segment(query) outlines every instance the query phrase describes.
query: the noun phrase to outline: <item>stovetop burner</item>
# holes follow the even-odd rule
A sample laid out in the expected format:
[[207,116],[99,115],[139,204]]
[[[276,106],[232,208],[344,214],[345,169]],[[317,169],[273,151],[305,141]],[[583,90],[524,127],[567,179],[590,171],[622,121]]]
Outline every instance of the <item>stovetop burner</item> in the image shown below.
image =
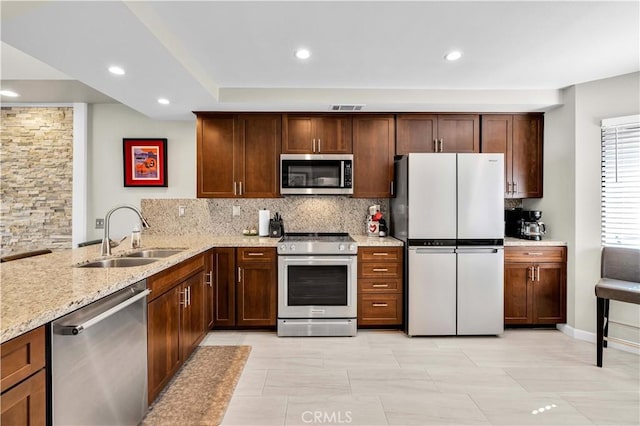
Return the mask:
[[357,246],[354,239],[347,233],[287,233],[280,239],[277,250],[278,254],[302,255],[303,254],[336,254],[355,255],[357,252]]

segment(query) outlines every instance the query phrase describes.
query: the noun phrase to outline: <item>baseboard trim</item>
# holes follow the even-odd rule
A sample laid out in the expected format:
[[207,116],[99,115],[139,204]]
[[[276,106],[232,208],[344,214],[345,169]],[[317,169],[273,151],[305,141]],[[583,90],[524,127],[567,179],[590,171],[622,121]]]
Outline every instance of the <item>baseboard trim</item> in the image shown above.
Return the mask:
[[[556,328],[565,334],[571,337],[576,339],[590,342],[596,344],[596,334],[582,330],[573,328],[567,324],[557,324]],[[608,348],[611,348],[640,355],[640,348],[636,348],[614,342],[608,341]]]

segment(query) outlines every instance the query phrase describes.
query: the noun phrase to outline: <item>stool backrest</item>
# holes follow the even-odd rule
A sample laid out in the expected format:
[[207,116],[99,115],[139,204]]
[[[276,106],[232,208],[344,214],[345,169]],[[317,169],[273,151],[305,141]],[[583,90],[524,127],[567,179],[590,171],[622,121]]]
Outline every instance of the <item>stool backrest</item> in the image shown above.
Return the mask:
[[601,277],[634,282],[640,282],[640,249],[613,247],[603,247],[602,251],[601,270]]

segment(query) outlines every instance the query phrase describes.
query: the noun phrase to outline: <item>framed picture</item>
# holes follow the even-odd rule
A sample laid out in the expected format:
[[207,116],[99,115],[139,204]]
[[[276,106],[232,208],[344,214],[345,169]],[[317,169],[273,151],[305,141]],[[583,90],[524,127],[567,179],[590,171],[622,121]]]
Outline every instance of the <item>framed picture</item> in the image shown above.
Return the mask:
[[167,139],[155,138],[146,139],[144,138],[123,138],[124,187],[167,187]]

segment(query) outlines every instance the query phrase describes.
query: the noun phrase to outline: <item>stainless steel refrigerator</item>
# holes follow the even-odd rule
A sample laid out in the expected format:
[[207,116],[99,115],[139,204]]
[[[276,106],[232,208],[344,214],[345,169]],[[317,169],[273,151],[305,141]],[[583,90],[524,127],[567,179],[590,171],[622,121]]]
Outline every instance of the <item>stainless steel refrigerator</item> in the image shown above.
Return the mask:
[[503,333],[504,227],[504,154],[477,154],[417,153],[397,158],[395,164],[395,180],[396,196],[391,201],[391,235],[405,242],[405,329],[410,336],[429,335],[494,335]]

